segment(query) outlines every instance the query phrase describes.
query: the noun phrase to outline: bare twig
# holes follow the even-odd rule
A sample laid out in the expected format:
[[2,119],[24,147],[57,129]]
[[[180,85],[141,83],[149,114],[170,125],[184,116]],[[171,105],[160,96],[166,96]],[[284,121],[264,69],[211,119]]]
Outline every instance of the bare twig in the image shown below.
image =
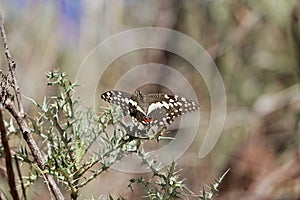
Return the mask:
[[3,110],[3,108],[4,107],[0,106],[0,125],[1,139],[4,151],[6,166],[6,171],[8,179],[9,189],[10,187],[10,192],[14,200],[19,200],[19,198],[18,193],[16,188],[15,179],[14,175],[12,162],[11,158],[11,154],[7,137],[7,135],[4,123],[2,114]]
[[21,185],[23,195],[24,199],[25,200],[27,200],[26,192],[24,184],[22,177],[21,171],[20,168],[18,161],[17,156],[15,155],[14,159],[15,157],[15,162],[19,178]]
[[11,114],[15,119],[23,134],[23,137],[27,143],[32,153],[40,168],[43,170],[45,169],[45,163],[42,157],[42,155],[37,145],[32,137],[30,130],[26,121],[20,113],[16,111],[16,108],[11,99],[7,99],[4,105],[5,107]]
[[[17,103],[18,107],[18,111],[13,102],[11,98],[6,99],[4,103],[4,107],[10,112],[17,122],[18,125],[23,134],[23,137],[27,143],[36,162],[41,170],[41,171],[45,171],[46,167],[41,153],[36,143],[33,138],[28,125],[26,121],[25,116],[24,110],[22,102],[20,89],[17,83],[16,72],[15,74],[16,63],[11,57],[9,50],[5,32],[4,28],[4,24],[0,13],[0,30],[4,46],[6,58],[7,59],[10,75],[12,79],[12,86],[14,90]],[[44,173],[45,180],[50,187],[56,199],[64,199],[62,194],[56,183],[51,175]]]
[[5,55],[7,60],[10,73],[12,80],[12,85],[15,91],[16,98],[20,113],[23,115],[24,115],[24,111],[22,103],[20,89],[17,83],[16,75],[15,72],[16,64],[14,60],[11,57],[8,46],[6,35],[4,28],[4,23],[2,19],[2,17],[0,14],[0,26],[1,36],[3,40]]

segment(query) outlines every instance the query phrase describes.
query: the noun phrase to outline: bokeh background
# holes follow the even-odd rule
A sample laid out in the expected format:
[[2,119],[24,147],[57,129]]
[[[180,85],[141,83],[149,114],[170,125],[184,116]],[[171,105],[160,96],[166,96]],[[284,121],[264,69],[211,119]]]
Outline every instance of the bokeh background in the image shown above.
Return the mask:
[[[300,135],[299,131],[300,107],[299,83],[300,75],[300,2],[296,0],[275,1],[271,0],[258,1],[234,0],[192,0],[188,1],[172,0],[137,0],[95,1],[63,0],[59,1],[39,0],[0,0],[0,10],[4,19],[11,53],[18,64],[17,73],[23,94],[40,102],[45,95],[54,94],[46,86],[45,72],[58,68],[70,74],[70,79],[75,79],[76,73],[83,60],[96,45],[107,38],[122,31],[138,27],[153,26],[169,28],[183,33],[193,38],[205,48],[213,59],[222,75],[227,93],[227,116],[223,132],[217,144],[211,153],[203,159],[197,159],[202,136],[199,136],[188,150],[178,161],[178,167],[182,169],[182,176],[187,178],[185,182],[197,193],[230,168],[230,172],[222,183],[219,195],[216,199],[300,200],[300,159],[299,147]],[[117,60],[103,83],[105,88],[109,88],[126,69],[117,66],[153,62],[176,66],[181,73],[185,74],[199,93],[198,98],[204,111],[210,108],[209,98],[204,86],[194,77],[190,67],[181,67],[185,64],[178,65],[179,59],[167,52],[149,50],[143,60],[131,61],[142,52],[131,53],[125,60]],[[109,169],[109,172],[100,176],[81,191],[81,200],[107,194],[126,196],[130,199],[140,199],[141,191],[131,192],[127,187],[129,178],[140,174],[128,174]],[[47,189],[42,181],[35,184],[32,190],[31,199],[49,199]],[[29,114],[33,105],[27,100],[25,104]],[[6,61],[1,53],[1,68],[6,67]],[[6,187],[4,183],[0,183],[1,187]]]

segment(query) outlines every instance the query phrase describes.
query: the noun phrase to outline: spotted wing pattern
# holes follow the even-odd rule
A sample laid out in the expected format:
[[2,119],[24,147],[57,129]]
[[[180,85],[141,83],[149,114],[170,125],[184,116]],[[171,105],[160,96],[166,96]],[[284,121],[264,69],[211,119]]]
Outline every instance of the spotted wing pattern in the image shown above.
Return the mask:
[[141,108],[138,104],[138,101],[142,101],[139,96],[139,95],[134,94],[132,95],[128,93],[121,91],[117,91],[111,90],[113,91],[108,91],[100,95],[103,100],[121,107],[121,108],[124,112],[124,114],[130,113],[130,115],[138,121],[144,124],[145,124],[147,120],[146,118],[146,114]]
[[159,101],[155,101],[151,102],[148,108],[147,114],[152,117],[153,117],[153,122],[158,124],[160,125],[167,124],[171,124],[174,120],[175,118],[180,116],[185,113],[192,112],[199,109],[199,107],[197,103],[193,101],[187,99],[183,97],[179,97],[178,95],[156,94],[149,94],[148,97],[151,101],[153,95],[157,97],[158,97]]
[[175,95],[161,94],[148,94],[144,95],[138,91],[131,95],[128,93],[120,91],[108,91],[101,95],[102,99],[108,102],[119,106],[125,111],[129,111],[130,115],[134,118],[139,122],[145,125],[151,124],[156,125],[162,125],[171,124],[175,118],[180,116],[188,112],[192,112],[199,109],[198,103],[186,99],[186,98]]
[[133,101],[129,98],[131,98],[131,94],[121,91],[108,91],[100,95],[103,100],[121,107],[124,110],[129,110],[129,106],[130,100]]

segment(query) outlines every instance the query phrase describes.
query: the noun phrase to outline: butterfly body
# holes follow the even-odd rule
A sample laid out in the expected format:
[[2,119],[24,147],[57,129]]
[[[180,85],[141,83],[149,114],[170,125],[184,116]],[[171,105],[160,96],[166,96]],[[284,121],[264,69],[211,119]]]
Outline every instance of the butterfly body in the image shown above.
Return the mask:
[[186,98],[175,95],[161,94],[157,93],[151,94],[143,94],[139,91],[137,91],[132,95],[128,93],[121,91],[113,91],[108,91],[102,94],[101,97],[104,101],[120,106],[124,111],[128,111],[130,115],[134,118],[139,122],[145,125],[152,124],[162,125],[169,124],[175,120],[173,119],[185,113],[194,111],[200,109],[197,103],[193,101],[187,100]]

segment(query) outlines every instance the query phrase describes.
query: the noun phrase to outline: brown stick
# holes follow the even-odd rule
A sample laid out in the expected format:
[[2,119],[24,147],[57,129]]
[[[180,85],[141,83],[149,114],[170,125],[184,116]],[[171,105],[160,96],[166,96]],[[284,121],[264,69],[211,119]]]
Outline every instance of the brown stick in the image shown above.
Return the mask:
[[7,135],[4,123],[2,114],[3,110],[3,108],[4,107],[0,106],[0,125],[1,139],[4,151],[5,160],[6,166],[6,173],[8,178],[8,182],[10,190],[10,194],[11,194],[13,199],[18,200],[19,200],[19,198],[18,193],[16,188],[15,179],[12,162],[11,158],[11,154],[7,137]]
[[3,40],[4,47],[4,51],[6,58],[8,62],[8,65],[11,77],[12,77],[12,81],[16,97],[19,110],[21,114],[24,114],[24,111],[22,103],[20,89],[17,83],[16,75],[15,72],[16,64],[14,60],[12,60],[9,50],[7,41],[6,34],[4,28],[4,23],[2,19],[2,17],[0,14],[0,24],[1,36]]
[[22,175],[21,170],[19,165],[17,156],[15,154],[15,161],[16,167],[20,182],[23,195],[24,200],[27,200],[26,190],[24,184],[22,177]]
[[[0,30],[4,46],[6,58],[7,60],[10,73],[12,79],[12,83],[17,101],[18,109],[15,107],[14,102],[10,99],[6,99],[4,106],[12,115],[16,120],[26,142],[29,147],[34,158],[37,163],[38,167],[44,172],[46,168],[42,155],[36,143],[33,138],[28,125],[25,119],[25,115],[23,106],[22,102],[20,89],[17,83],[16,73],[15,72],[16,64],[14,60],[12,60],[9,50],[5,32],[4,28],[4,24],[0,13]],[[56,183],[51,175],[44,173],[45,180],[49,186],[52,192],[56,199],[60,200],[64,198],[61,192]]]

